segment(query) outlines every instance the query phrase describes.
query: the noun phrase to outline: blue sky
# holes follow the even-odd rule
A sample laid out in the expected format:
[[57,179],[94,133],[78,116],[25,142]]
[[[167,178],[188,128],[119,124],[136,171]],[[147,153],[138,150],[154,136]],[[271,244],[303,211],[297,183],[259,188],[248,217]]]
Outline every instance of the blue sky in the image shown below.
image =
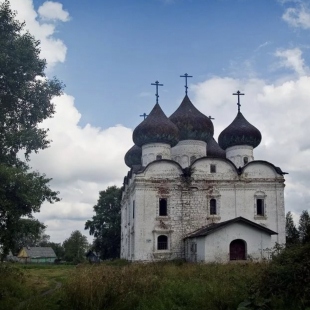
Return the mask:
[[56,109],[55,117],[44,122],[41,126],[50,128],[49,136],[53,141],[50,148],[31,157],[32,167],[53,178],[52,185],[53,189],[59,190],[62,201],[54,205],[44,204],[37,217],[48,226],[47,232],[55,242],[62,242],[76,228],[87,234],[83,229],[86,220],[91,218],[99,191],[113,184],[120,186],[128,170],[123,161],[124,154],[133,144],[131,137],[133,129],[142,121],[140,114],[149,113],[155,103],[155,88],[150,84],[157,80],[165,85],[160,90],[159,102],[168,117],[176,110],[184,95],[184,80],[178,76],[188,73],[194,77],[189,80],[189,96],[200,111],[215,118],[214,122],[216,139],[221,131],[231,123],[237,113],[236,98],[231,95],[238,90],[246,93],[241,99],[241,110],[246,118],[262,132],[262,143],[254,152],[255,159],[268,160],[290,174],[286,176],[286,211],[292,211],[296,220],[302,210],[310,209],[309,174],[310,139],[308,133],[310,129],[310,72],[309,68],[310,0],[131,0],[73,1],[11,0],[12,8],[18,11],[17,18],[26,22],[26,28],[41,41],[41,54],[48,62],[48,77],[56,76],[66,84],[64,96],[55,99]]

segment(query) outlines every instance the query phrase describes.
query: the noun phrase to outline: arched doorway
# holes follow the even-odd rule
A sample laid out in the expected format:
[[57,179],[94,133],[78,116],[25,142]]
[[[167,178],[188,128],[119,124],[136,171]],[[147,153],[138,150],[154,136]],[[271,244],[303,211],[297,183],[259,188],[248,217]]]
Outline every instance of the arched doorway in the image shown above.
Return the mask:
[[246,260],[246,245],[245,241],[240,239],[235,239],[237,240],[233,240],[230,244],[230,260]]

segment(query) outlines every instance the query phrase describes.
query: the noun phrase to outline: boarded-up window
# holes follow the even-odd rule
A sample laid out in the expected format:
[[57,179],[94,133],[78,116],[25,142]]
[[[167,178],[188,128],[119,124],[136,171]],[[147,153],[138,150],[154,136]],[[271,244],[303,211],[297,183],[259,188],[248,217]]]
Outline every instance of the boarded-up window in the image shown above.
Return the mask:
[[160,198],[159,201],[159,216],[167,216],[167,199],[165,198]]
[[216,199],[211,199],[210,202],[210,214],[212,215],[216,215],[217,213],[216,203]]
[[257,215],[265,216],[264,215],[264,199],[257,199],[256,202]]
[[157,242],[157,250],[167,250],[168,248],[168,237],[164,235],[160,235],[159,237],[158,235]]

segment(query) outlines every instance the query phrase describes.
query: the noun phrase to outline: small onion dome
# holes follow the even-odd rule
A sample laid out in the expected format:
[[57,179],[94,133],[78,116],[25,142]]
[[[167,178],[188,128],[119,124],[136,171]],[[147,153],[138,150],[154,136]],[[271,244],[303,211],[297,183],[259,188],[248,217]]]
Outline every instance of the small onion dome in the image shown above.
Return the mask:
[[178,127],[180,136],[180,140],[198,140],[207,142],[213,135],[214,129],[212,121],[206,116],[199,111],[192,103],[186,94],[181,104],[178,108],[169,118],[174,124]]
[[125,155],[125,159],[124,157],[125,163],[126,165],[131,168],[134,165],[141,165],[142,149],[136,145],[133,146],[133,147],[129,149],[127,153]]
[[213,137],[208,141],[207,146],[207,156],[221,158],[226,158],[226,153],[218,144]]
[[167,117],[162,110],[159,104],[157,102],[153,109],[145,120],[136,127],[133,133],[133,140],[136,145],[140,147],[146,144],[153,143],[165,143],[175,146],[179,140],[179,136],[178,129]]
[[220,147],[225,150],[230,147],[238,145],[248,145],[253,147],[253,148],[257,147],[260,143],[262,138],[260,131],[255,127],[248,122],[244,117],[241,112],[238,112],[237,116],[229,126],[221,132],[218,139]]

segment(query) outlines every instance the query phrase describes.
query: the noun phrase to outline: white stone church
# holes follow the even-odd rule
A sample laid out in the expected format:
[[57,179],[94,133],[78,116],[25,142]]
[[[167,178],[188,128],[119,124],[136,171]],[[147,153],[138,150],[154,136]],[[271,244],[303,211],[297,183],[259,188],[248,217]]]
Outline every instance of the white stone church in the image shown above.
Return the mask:
[[134,146],[125,154],[125,163],[131,168],[124,180],[121,214],[121,258],[133,261],[151,261],[177,259],[183,259],[193,262],[226,262],[234,260],[260,260],[269,258],[270,249],[277,243],[281,244],[285,243],[284,174],[280,168],[267,161],[254,159],[254,149],[261,143],[261,132],[248,122],[241,112],[238,93],[238,111],[236,117],[228,127],[222,131],[218,138],[218,144],[213,137],[214,129],[211,119],[197,110],[188,97],[186,88],[186,94],[181,104],[168,119],[157,102],[147,118],[136,127],[133,133]]

